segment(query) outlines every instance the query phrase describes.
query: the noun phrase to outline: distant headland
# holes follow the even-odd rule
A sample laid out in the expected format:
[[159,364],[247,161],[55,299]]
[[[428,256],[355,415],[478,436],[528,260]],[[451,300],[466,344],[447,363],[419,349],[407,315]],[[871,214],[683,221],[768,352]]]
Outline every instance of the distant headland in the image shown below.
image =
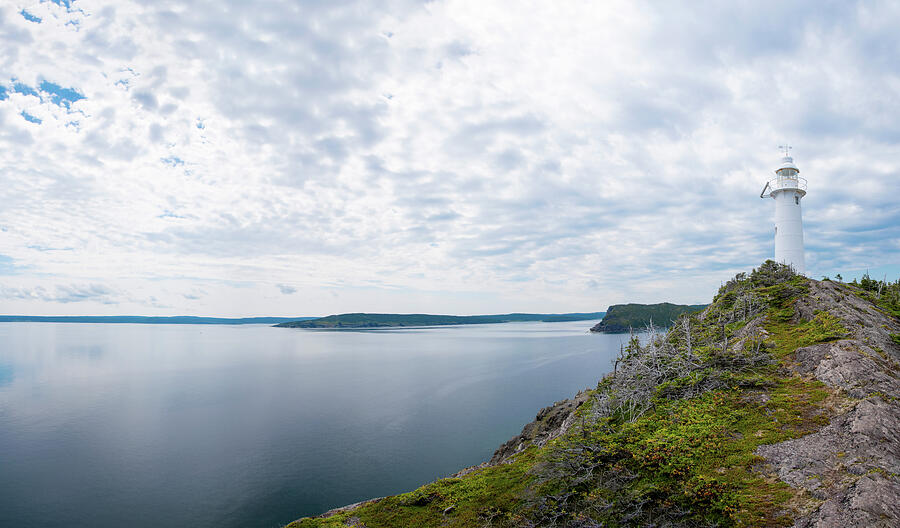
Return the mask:
[[615,333],[624,333],[634,330],[639,331],[651,325],[659,327],[669,327],[681,314],[696,312],[705,308],[709,305],[680,305],[665,302],[656,304],[623,304],[610,306],[602,321],[590,329],[592,332]]
[[593,312],[589,313],[537,314],[518,313],[487,315],[458,316],[448,315],[418,314],[349,313],[308,320],[297,320],[276,324],[277,327],[320,329],[342,329],[367,328],[440,326],[478,324],[489,324],[513,322],[557,322],[594,320],[603,318],[606,312]]

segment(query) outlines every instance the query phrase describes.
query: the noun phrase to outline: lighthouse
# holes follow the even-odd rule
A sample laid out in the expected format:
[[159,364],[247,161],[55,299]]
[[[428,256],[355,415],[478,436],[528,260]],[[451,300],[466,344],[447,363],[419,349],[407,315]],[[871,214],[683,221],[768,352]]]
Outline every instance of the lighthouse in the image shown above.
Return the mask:
[[775,171],[776,177],[768,181],[761,194],[761,198],[771,197],[775,202],[775,262],[791,265],[798,274],[805,274],[805,267],[803,233],[801,210],[801,200],[806,195],[807,183],[805,179],[799,176],[799,171],[789,154],[790,146],[782,146],[784,155],[779,166]]

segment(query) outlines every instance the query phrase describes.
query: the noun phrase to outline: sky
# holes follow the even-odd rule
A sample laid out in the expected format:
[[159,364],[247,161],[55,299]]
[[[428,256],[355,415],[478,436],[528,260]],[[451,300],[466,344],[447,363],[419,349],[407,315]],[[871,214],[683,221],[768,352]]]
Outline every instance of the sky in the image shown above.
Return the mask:
[[0,5],[0,314],[103,315],[309,316],[361,311],[463,314],[598,311],[621,302],[708,303],[723,281],[774,256],[774,202],[758,195],[780,161],[778,145],[787,143],[810,190],[802,202],[808,275],[900,275],[900,31],[900,3],[875,1],[617,2],[369,1],[179,1],[4,0]]

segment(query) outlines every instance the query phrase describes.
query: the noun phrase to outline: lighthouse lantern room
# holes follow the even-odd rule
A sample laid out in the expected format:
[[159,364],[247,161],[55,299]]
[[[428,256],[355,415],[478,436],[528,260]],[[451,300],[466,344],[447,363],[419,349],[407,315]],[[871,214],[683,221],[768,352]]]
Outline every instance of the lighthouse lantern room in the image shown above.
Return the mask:
[[781,164],[775,171],[776,177],[768,181],[761,194],[761,198],[772,197],[775,201],[775,260],[780,263],[791,265],[797,273],[805,274],[805,267],[803,233],[801,210],[801,200],[806,195],[807,183],[805,179],[799,176],[799,171],[789,154],[790,146],[781,146],[784,155],[781,160]]

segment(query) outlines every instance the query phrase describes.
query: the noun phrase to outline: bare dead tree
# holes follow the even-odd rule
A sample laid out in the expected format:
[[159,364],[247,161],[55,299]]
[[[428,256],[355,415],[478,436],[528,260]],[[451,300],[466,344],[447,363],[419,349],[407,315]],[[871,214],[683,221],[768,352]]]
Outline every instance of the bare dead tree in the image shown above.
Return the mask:
[[681,317],[681,329],[685,336],[685,339],[687,351],[688,354],[692,354],[693,350],[691,337],[691,333],[690,314]]

